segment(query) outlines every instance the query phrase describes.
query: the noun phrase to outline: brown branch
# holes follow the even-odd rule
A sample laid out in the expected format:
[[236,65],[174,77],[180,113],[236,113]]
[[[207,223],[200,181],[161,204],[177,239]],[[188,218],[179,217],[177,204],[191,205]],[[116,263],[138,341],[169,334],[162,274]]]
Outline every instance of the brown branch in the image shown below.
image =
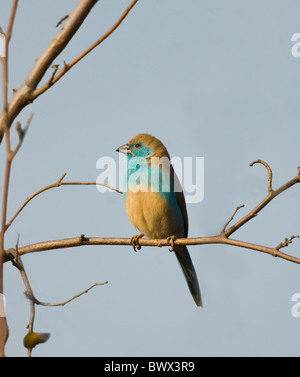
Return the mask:
[[62,186],[75,185],[92,185],[96,186],[97,185],[106,187],[118,193],[122,193],[122,192],[118,190],[107,184],[96,182],[62,182],[65,177],[67,173],[64,173],[58,181],[43,188],[39,190],[26,199],[6,225],[6,230],[10,227],[12,223],[15,219],[29,202],[34,198],[44,192],[50,189]]
[[265,161],[261,160],[256,160],[251,163],[248,165],[252,166],[257,163],[264,165],[267,170],[268,174],[268,192],[271,193],[272,193],[273,189],[272,188],[272,171],[270,167]]
[[[37,90],[37,87],[56,57],[63,51],[77,31],[91,10],[98,0],[80,0],[80,2],[67,19],[62,29],[55,36],[39,58],[36,61],[31,71],[22,84],[19,89],[15,90],[8,109],[8,127],[10,127],[13,121],[22,109],[57,82],[61,77],[91,51],[105,40],[122,22],[138,0],[134,0],[126,9],[118,20],[106,33],[83,52],[68,64],[64,62],[64,66],[56,75],[56,70],[52,75],[48,81]],[[2,113],[0,117],[0,144],[4,134],[4,114]]]
[[53,68],[53,71],[50,78],[46,84],[44,85],[47,89],[51,87],[53,84],[54,79],[56,74],[59,69],[59,65],[57,63],[56,65],[52,65],[51,68]]
[[[39,252],[74,247],[97,245],[109,245],[128,246],[132,246],[132,238],[112,238],[86,237],[82,235],[78,237],[41,242],[24,246],[19,248],[19,253],[21,256],[35,252]],[[220,244],[225,244],[245,248],[265,253],[275,257],[279,257],[292,262],[300,264],[300,259],[281,252],[277,249],[272,247],[267,247],[247,242],[227,238],[227,237],[221,234],[217,236],[189,238],[178,238],[173,241],[174,245],[186,245],[190,246],[195,245]],[[149,239],[139,238],[139,246],[157,247],[170,246],[170,239]],[[9,253],[12,253],[11,248]],[[8,261],[9,257],[5,260]]]
[[[273,190],[271,186],[271,170],[268,166],[269,177],[268,184],[268,190],[269,192],[265,199],[260,203],[250,212],[245,216],[233,225],[227,230],[226,230],[224,234],[227,238],[247,222],[257,216],[258,213],[272,200],[280,194],[294,185],[300,182],[300,167],[298,167],[298,171],[295,177],[280,187],[276,190]],[[263,163],[260,159],[259,162]]]
[[8,23],[7,29],[5,35],[7,40],[7,44],[9,43],[11,36],[14,20],[15,20],[16,12],[18,4],[18,0],[14,0],[13,2],[11,11],[10,16]]
[[103,35],[84,51],[69,63],[65,63],[64,66],[53,79],[34,91],[32,94],[32,99],[35,99],[47,90],[51,86],[53,85],[59,80],[76,64],[89,53],[95,48],[99,45],[109,36],[113,33],[126,17],[130,11],[134,6],[138,0],[133,0],[125,10],[123,13],[113,26]]
[[17,121],[16,128],[19,138],[18,143],[14,150],[11,150],[9,130],[7,128],[6,135],[6,163],[5,170],[4,187],[3,191],[2,210],[2,216],[1,239],[1,247],[3,250],[4,242],[4,234],[7,229],[6,222],[7,208],[8,192],[10,177],[11,166],[13,159],[17,153],[21,146],[26,132],[28,128],[33,117],[33,113],[31,113],[27,121],[26,125],[24,129],[21,128],[21,124]]
[[56,28],[62,24],[64,20],[65,21],[69,16],[70,15],[67,15],[65,16],[58,21],[56,25]]
[[299,235],[294,236],[293,234],[289,239],[287,238],[285,238],[285,241],[276,246],[275,249],[278,250],[281,248],[286,247],[290,244],[291,244],[293,239],[298,238],[299,238]]
[[[102,283],[95,283],[91,286],[82,292],[63,302],[57,303],[47,303],[37,300],[34,294],[29,281],[28,276],[25,270],[24,265],[22,261],[20,256],[18,244],[19,240],[19,236],[16,246],[14,251],[13,249],[14,258],[11,254],[9,257],[14,266],[16,266],[19,270],[26,289],[25,293],[26,297],[30,300],[30,317],[29,322],[27,326],[28,330],[28,334],[34,334],[33,326],[34,328],[35,310],[35,305],[48,306],[56,307],[57,306],[63,306],[74,300],[79,297],[88,292],[93,288],[97,286],[108,284],[108,280]],[[31,356],[32,350],[33,347],[28,347],[28,356]],[[47,335],[43,342],[49,338],[50,334],[45,334]]]
[[[15,264],[12,260],[12,262],[19,270],[26,289],[26,296],[29,296],[34,297],[33,292],[27,275],[22,261],[19,252],[18,244],[19,240],[19,236],[18,235],[18,240],[16,245],[15,254]],[[28,323],[27,327],[29,330],[29,332],[33,332],[33,328],[35,315],[35,308],[34,303],[32,300],[30,303],[30,316],[29,325]]]
[[34,113],[30,113],[30,114],[27,121],[25,126],[23,130],[20,122],[17,122],[16,125],[16,130],[18,134],[19,139],[18,143],[15,148],[15,149],[10,152],[10,156],[8,157],[12,160],[14,158],[21,146],[25,135],[28,129],[33,117]]
[[102,283],[95,283],[88,288],[82,292],[65,301],[58,303],[50,303],[42,302],[38,300],[33,296],[26,295],[27,297],[28,298],[33,301],[36,305],[47,306],[55,307],[59,306],[63,306],[69,303],[82,295],[87,293],[93,288],[96,286],[99,286],[108,284],[108,281],[106,281]]
[[[80,0],[80,1],[69,17],[66,21],[63,28],[59,31],[46,48],[40,57],[36,60],[34,65],[29,74],[18,90],[14,91],[13,95],[8,108],[8,127],[10,127],[13,121],[23,108],[27,105],[32,102],[32,93],[40,82],[46,72],[51,65],[53,61],[64,49],[70,41],[84,21],[91,10],[98,0]],[[0,142],[2,141],[5,130],[5,115],[3,111],[0,117]],[[12,25],[11,21],[8,25]]]
[[[3,108],[2,131],[6,138],[6,154],[5,171],[3,187],[2,208],[1,222],[0,243],[0,299],[3,300],[3,294],[4,290],[3,285],[3,262],[5,254],[4,245],[4,239],[6,219],[7,209],[8,193],[10,174],[11,163],[14,155],[11,151],[9,128],[8,99],[8,51],[9,43],[11,38],[13,25],[15,18],[18,0],[13,0],[11,11],[5,36],[5,56],[1,57],[3,83],[2,81],[3,95]],[[6,318],[5,316],[0,318],[0,356],[5,357],[5,346],[8,336],[8,328]]]
[[228,221],[226,222],[221,231],[221,234],[224,234],[226,229],[228,225],[233,219],[235,215],[238,211],[239,209],[244,207],[244,205],[241,205],[237,207],[236,208],[234,212]]

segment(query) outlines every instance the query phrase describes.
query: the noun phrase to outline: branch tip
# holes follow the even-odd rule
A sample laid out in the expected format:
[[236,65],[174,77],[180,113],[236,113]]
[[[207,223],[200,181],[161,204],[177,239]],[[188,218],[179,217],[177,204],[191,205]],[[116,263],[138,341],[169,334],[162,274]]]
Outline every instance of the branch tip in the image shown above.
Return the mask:
[[63,306],[74,300],[79,297],[86,293],[87,293],[93,288],[97,286],[100,286],[108,284],[108,281],[106,281],[102,283],[95,283],[85,290],[76,295],[69,299],[65,301],[58,303],[48,303],[39,301],[34,298],[37,302],[36,303],[37,305],[46,306],[53,306],[51,307],[58,306]]
[[60,184],[67,174],[66,172],[64,173],[63,174],[59,180],[58,179],[58,184]]
[[68,14],[65,16],[57,22],[56,27],[56,28],[62,24],[69,16],[69,14]]
[[233,219],[235,215],[241,207],[242,208],[246,206],[243,204],[237,207],[236,208],[234,212],[228,221],[226,222],[221,231],[221,234],[223,234],[223,236],[228,225]]
[[268,192],[271,193],[273,192],[272,185],[272,171],[270,167],[265,161],[258,159],[249,164],[251,166],[252,166],[257,163],[264,165],[268,172]]
[[284,247],[286,247],[290,244],[291,244],[293,239],[298,238],[299,238],[299,235],[293,235],[288,239],[289,238],[285,238],[284,242],[281,243],[275,247],[275,250],[279,250]]

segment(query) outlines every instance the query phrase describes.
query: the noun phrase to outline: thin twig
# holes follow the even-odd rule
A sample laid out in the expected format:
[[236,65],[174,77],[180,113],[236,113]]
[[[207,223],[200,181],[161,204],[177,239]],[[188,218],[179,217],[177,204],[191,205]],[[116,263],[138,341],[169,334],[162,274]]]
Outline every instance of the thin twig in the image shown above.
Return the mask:
[[12,6],[12,7],[8,24],[7,29],[5,35],[6,35],[7,43],[9,43],[11,36],[14,20],[15,20],[16,12],[18,4],[18,0],[14,0]]
[[[250,212],[245,216],[225,231],[224,236],[228,237],[242,226],[247,222],[253,218],[256,217],[259,212],[272,200],[280,194],[294,185],[300,182],[300,169],[298,166],[296,176],[284,184],[276,190],[272,189],[270,183],[268,184],[269,190],[271,187],[272,191],[269,191],[268,195]],[[270,178],[270,174],[269,176],[269,181],[267,182],[271,182]]]
[[293,239],[298,238],[299,238],[299,235],[294,236],[293,234],[289,239],[287,238],[285,238],[285,241],[276,246],[275,249],[278,250],[284,247],[286,247],[290,244],[291,244]]
[[50,303],[42,302],[36,299],[34,296],[26,295],[27,297],[28,298],[34,302],[35,304],[43,306],[50,306],[52,307],[63,306],[74,300],[79,297],[86,293],[87,293],[93,288],[96,286],[100,286],[103,285],[108,284],[108,281],[106,281],[102,283],[95,283],[88,288],[82,292],[65,301],[58,303]]
[[18,134],[19,138],[18,144],[17,145],[14,150],[11,151],[9,156],[11,160],[14,158],[21,146],[25,135],[32,120],[34,113],[30,113],[30,114],[27,121],[25,126],[23,130],[19,121],[16,124],[16,130]]
[[228,225],[233,219],[235,215],[239,209],[244,207],[246,205],[241,205],[237,207],[236,208],[234,212],[228,221],[226,222],[221,231],[221,234],[225,233],[225,231]]
[[51,85],[59,68],[59,64],[54,64],[56,65],[52,65],[51,67],[53,70],[52,74],[49,80],[49,86]]
[[[63,306],[91,290],[94,286],[104,285],[108,283],[108,280],[103,283],[96,283],[91,286],[87,289],[82,292],[63,302],[57,303],[47,303],[39,301],[35,297],[32,289],[26,272],[22,261],[20,256],[18,244],[19,240],[19,234],[15,249],[15,265],[19,270],[26,289],[25,293],[26,297],[30,300],[30,317],[29,322],[27,326],[28,330],[28,333],[33,333],[34,322],[35,316],[35,305],[50,306]],[[28,356],[31,356],[32,349],[30,348],[28,351]]]
[[95,186],[99,185],[100,186],[107,187],[107,188],[120,194],[122,194],[122,191],[120,191],[117,189],[107,184],[102,183],[98,182],[63,182],[62,181],[61,186],[74,185],[91,185]]
[[106,187],[111,190],[121,194],[122,192],[118,190],[107,184],[96,182],[62,182],[67,173],[64,173],[60,178],[58,181],[43,188],[39,190],[33,194],[29,197],[27,197],[23,204],[22,204],[6,225],[6,230],[10,227],[12,223],[15,219],[29,202],[34,198],[40,194],[50,189],[62,186],[75,185],[92,185],[97,186],[97,185],[101,186]]
[[268,174],[268,192],[271,193],[273,192],[272,185],[272,171],[270,167],[265,161],[261,160],[256,160],[251,163],[248,165],[252,166],[257,163],[264,165],[267,170]]
[[[16,246],[16,262],[19,270],[26,289],[26,295],[33,297],[34,297],[33,291],[32,289],[27,275],[22,261],[19,252],[18,244],[19,240],[19,236],[18,235],[18,240]],[[35,308],[34,303],[32,300],[30,303],[30,319],[28,324],[27,327],[29,330],[29,332],[33,332],[33,328],[35,316]]]
[[61,19],[60,19],[56,25],[56,28],[62,24],[64,20],[65,21],[69,16],[69,14],[65,16]]

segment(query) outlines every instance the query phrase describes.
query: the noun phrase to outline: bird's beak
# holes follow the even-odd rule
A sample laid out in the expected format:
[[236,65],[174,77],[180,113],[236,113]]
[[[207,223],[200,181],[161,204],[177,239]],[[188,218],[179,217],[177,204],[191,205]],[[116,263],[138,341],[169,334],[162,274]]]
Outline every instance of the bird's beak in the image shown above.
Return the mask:
[[118,152],[123,153],[127,155],[127,154],[131,154],[131,152],[130,148],[128,144],[125,144],[115,150]]

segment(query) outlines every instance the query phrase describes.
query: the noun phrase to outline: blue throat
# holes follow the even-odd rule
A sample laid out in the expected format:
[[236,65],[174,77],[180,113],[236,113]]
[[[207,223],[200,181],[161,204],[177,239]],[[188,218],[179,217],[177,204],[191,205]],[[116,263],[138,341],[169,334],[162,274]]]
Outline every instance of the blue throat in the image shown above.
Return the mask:
[[[174,192],[174,188],[173,179],[170,180],[170,176],[163,175],[163,171],[160,167],[156,166],[151,166],[151,161],[149,164],[149,159],[145,158],[145,149],[140,154],[136,153],[134,156],[130,155],[127,155],[127,173],[125,176],[123,190],[123,199],[126,200],[128,188],[133,186],[140,185],[141,191],[152,192],[156,192],[164,199],[166,199],[172,202],[177,200]],[[150,148],[146,148],[150,151],[146,155],[152,154]]]

